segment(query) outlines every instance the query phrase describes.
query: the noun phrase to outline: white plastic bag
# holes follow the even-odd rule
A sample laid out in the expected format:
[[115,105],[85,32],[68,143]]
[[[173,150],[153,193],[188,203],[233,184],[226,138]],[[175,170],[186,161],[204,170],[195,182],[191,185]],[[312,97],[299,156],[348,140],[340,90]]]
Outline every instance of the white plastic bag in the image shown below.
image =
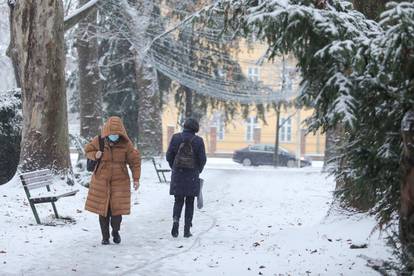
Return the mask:
[[204,180],[200,178],[200,188],[199,193],[197,197],[197,207],[198,209],[202,209],[203,207],[203,196],[202,191]]

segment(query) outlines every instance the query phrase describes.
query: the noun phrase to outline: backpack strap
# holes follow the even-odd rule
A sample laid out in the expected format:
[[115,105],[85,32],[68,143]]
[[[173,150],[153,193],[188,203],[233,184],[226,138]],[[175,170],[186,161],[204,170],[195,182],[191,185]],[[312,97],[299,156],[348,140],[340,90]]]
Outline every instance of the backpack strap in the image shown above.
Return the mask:
[[104,150],[104,138],[100,136],[98,137],[99,141],[99,149],[102,153]]
[[99,143],[99,151],[103,152],[102,153],[102,157],[97,160],[97,163],[95,167],[94,173],[96,172],[99,166],[103,155],[104,149],[104,139],[103,137],[99,135],[98,137]]
[[[196,137],[196,135],[195,135],[189,140],[188,140],[191,144]],[[186,140],[183,136],[182,133],[180,133],[181,139],[182,137],[183,142],[187,141]]]

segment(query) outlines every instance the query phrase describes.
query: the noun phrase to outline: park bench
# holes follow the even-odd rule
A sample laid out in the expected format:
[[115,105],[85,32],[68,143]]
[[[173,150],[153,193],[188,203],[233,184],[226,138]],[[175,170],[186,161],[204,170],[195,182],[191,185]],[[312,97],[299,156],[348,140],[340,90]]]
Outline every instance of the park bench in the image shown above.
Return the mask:
[[[43,170],[34,171],[32,172],[22,173],[19,175],[29,203],[32,210],[37,223],[41,224],[38,213],[36,209],[36,204],[45,203],[51,203],[55,214],[55,218],[60,218],[59,217],[55,203],[58,199],[65,197],[73,196],[80,190],[75,190],[63,193],[56,193],[51,191],[50,186],[53,185],[53,175],[49,169],[45,169]],[[43,193],[39,196],[31,194],[31,190],[42,188],[46,186],[47,193]]]
[[161,184],[162,183],[168,183],[165,173],[167,173],[171,172],[171,169],[162,168],[162,166],[160,162],[157,162],[155,158],[153,157],[152,156],[152,161],[157,174],[158,178]]

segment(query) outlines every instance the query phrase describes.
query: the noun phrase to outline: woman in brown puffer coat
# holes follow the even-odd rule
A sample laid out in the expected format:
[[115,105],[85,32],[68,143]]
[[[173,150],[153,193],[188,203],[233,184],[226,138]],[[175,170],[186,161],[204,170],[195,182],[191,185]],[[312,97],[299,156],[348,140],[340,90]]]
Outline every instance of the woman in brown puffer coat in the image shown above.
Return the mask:
[[139,150],[135,149],[127,134],[121,119],[118,117],[110,117],[104,125],[102,129],[101,136],[104,141],[104,152],[99,151],[99,136],[95,137],[85,148],[87,158],[93,160],[101,160],[92,177],[86,202],[85,209],[99,215],[99,220],[103,237],[102,244],[109,244],[109,224],[111,224],[113,240],[116,243],[120,243],[121,239],[119,233],[122,216],[130,214],[131,197],[130,186],[130,179],[126,165],[128,164],[132,172],[135,190],[138,190],[141,170],[141,162]]

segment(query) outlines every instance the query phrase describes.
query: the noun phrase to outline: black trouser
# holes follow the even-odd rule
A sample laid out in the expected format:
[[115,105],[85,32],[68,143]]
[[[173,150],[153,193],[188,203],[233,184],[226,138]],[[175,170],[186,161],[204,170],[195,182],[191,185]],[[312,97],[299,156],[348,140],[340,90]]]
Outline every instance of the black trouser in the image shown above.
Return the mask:
[[103,239],[109,239],[110,237],[109,228],[109,224],[111,224],[112,230],[114,232],[118,232],[120,229],[120,225],[122,220],[122,216],[120,215],[113,216],[111,212],[110,206],[109,206],[107,215],[106,217],[99,215],[99,221],[101,229]]
[[179,222],[181,215],[182,210],[185,200],[185,224],[189,226],[193,225],[192,224],[193,215],[194,211],[194,196],[186,196],[188,197],[180,196],[175,196],[175,201],[173,211],[173,218],[174,222]]

